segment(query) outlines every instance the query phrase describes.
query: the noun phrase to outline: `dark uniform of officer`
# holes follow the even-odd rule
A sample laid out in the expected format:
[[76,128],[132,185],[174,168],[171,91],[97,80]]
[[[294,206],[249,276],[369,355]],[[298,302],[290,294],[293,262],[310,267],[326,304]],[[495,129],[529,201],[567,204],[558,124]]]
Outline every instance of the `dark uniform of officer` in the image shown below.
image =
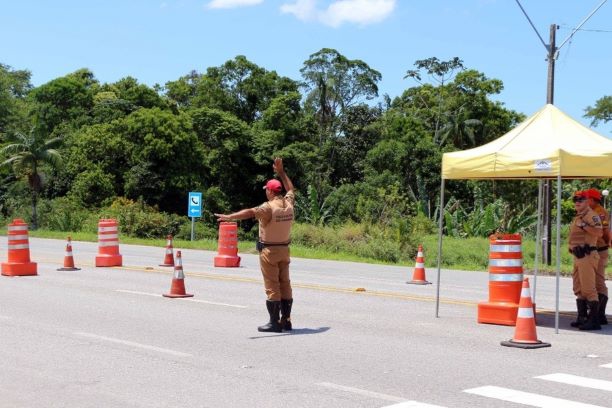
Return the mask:
[[608,289],[605,282],[605,270],[609,256],[610,234],[609,214],[601,204],[602,194],[596,189],[590,189],[585,192],[588,197],[588,201],[590,208],[598,214],[602,224],[603,232],[602,237],[598,238],[596,245],[599,256],[599,259],[596,274],[596,288],[598,293],[600,305],[599,306],[599,316],[600,324],[608,324],[605,311],[608,299]]
[[[264,187],[268,201],[257,207],[245,209],[229,215],[221,214],[215,214],[219,221],[239,220],[251,218],[256,218],[259,222],[259,238],[257,246],[267,299],[266,305],[270,318],[268,323],[257,328],[261,332],[280,332],[284,330],[292,330],[291,313],[293,298],[289,275],[290,254],[289,249],[291,228],[294,218],[294,206],[295,200],[292,182],[285,172],[282,159],[276,157],[273,168],[281,180],[272,179],[268,181]],[[283,197],[282,193],[283,184],[287,192]]]
[[574,194],[573,199],[576,211],[576,215],[570,226],[569,237],[569,251],[574,255],[573,282],[573,290],[577,298],[576,300],[578,313],[577,320],[570,325],[577,327],[581,330],[597,330],[601,329],[599,322],[599,300],[595,282],[595,276],[599,258],[596,245],[598,238],[602,236],[602,228],[599,216],[588,206],[586,193],[579,191]]

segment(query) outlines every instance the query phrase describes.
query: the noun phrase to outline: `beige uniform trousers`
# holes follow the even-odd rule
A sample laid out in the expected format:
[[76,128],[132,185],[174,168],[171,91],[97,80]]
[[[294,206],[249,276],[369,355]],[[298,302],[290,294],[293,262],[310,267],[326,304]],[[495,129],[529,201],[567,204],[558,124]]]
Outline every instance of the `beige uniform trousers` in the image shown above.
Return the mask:
[[596,275],[596,288],[597,292],[608,296],[608,289],[605,283],[606,278],[605,273],[605,269],[608,261],[609,255],[609,249],[604,251],[598,251],[599,257]]
[[589,301],[598,301],[598,293],[595,286],[596,278],[596,271],[599,258],[597,251],[592,251],[590,254],[580,259],[574,257],[574,265],[572,277],[573,279],[573,290],[577,298]]
[[267,299],[273,301],[278,301],[282,299],[292,299],[292,291],[289,274],[290,255],[289,246],[273,246],[265,247],[260,253],[260,267],[262,272]]

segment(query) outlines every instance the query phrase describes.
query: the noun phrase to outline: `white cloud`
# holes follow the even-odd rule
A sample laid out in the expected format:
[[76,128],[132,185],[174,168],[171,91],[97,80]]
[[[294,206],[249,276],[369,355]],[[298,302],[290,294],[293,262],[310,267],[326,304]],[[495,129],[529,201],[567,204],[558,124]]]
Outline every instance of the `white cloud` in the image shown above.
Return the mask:
[[360,25],[366,25],[381,22],[393,12],[396,4],[396,0],[334,0],[325,8],[321,9],[317,8],[317,4],[318,0],[297,0],[293,3],[286,3],[281,6],[281,11],[285,13],[293,14],[299,19],[305,21],[315,20],[333,27],[337,27],[345,23],[352,23]]
[[213,9],[224,9],[241,7],[246,6],[251,6],[259,4],[263,2],[263,0],[213,0],[207,4],[207,7]]
[[281,12],[295,15],[299,19],[305,21],[309,21],[315,19],[317,15],[316,4],[317,0],[298,0],[292,4],[283,4],[281,7]]

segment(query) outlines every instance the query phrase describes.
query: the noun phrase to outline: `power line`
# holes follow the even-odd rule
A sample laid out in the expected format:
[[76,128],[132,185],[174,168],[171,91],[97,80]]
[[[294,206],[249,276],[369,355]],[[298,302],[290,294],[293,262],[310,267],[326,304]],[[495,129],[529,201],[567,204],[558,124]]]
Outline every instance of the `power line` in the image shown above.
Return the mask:
[[570,34],[561,44],[553,50],[549,49],[550,45],[545,43],[543,39],[535,26],[527,13],[521,4],[519,0],[515,0],[517,4],[525,16],[540,40],[549,53],[554,53],[554,58],[556,58],[560,49],[571,39],[577,31],[591,31],[589,30],[582,30],[581,28],[608,0],[602,0],[595,8],[591,13],[584,18],[582,22],[579,23],[577,27],[573,28]]
[[[576,31],[594,32],[603,33],[612,33],[612,30],[593,29],[577,29]],[[561,25],[558,27],[565,29],[573,29],[569,26],[561,26]]]
[[576,27],[557,49],[561,49],[566,42],[571,39],[576,32],[597,12],[606,2],[608,0],[603,0],[583,21]]
[[547,50],[548,50],[549,46],[547,45],[543,39],[535,26],[519,1],[520,0],[515,0],[517,4],[520,8],[530,24],[542,43]]

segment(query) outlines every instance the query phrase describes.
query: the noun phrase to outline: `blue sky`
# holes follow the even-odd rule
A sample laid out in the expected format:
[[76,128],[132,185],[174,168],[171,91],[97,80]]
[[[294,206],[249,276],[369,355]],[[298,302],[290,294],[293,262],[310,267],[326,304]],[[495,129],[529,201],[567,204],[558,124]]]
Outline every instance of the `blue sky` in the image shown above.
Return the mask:
[[[2,18],[0,26],[0,61],[16,69],[30,69],[34,86],[85,67],[91,69],[100,82],[112,82],[129,75],[148,85],[174,80],[194,69],[200,72],[240,55],[265,68],[294,79],[300,79],[299,70],[309,55],[325,47],[336,49],[348,58],[362,60],[381,73],[380,93],[396,97],[415,83],[403,77],[416,60],[435,56],[443,60],[460,56],[466,66],[503,81],[505,89],[497,98],[510,108],[530,115],[546,103],[547,62],[545,49],[514,0],[146,0],[98,0],[14,1],[0,0]],[[555,105],[582,123],[589,124],[582,116],[586,107],[605,95],[612,95],[612,1],[608,1],[562,48],[556,66]],[[548,43],[550,25],[556,23],[562,27],[557,32],[558,46],[602,0],[519,0],[544,39]],[[612,124],[595,128],[599,133],[611,136]]]

